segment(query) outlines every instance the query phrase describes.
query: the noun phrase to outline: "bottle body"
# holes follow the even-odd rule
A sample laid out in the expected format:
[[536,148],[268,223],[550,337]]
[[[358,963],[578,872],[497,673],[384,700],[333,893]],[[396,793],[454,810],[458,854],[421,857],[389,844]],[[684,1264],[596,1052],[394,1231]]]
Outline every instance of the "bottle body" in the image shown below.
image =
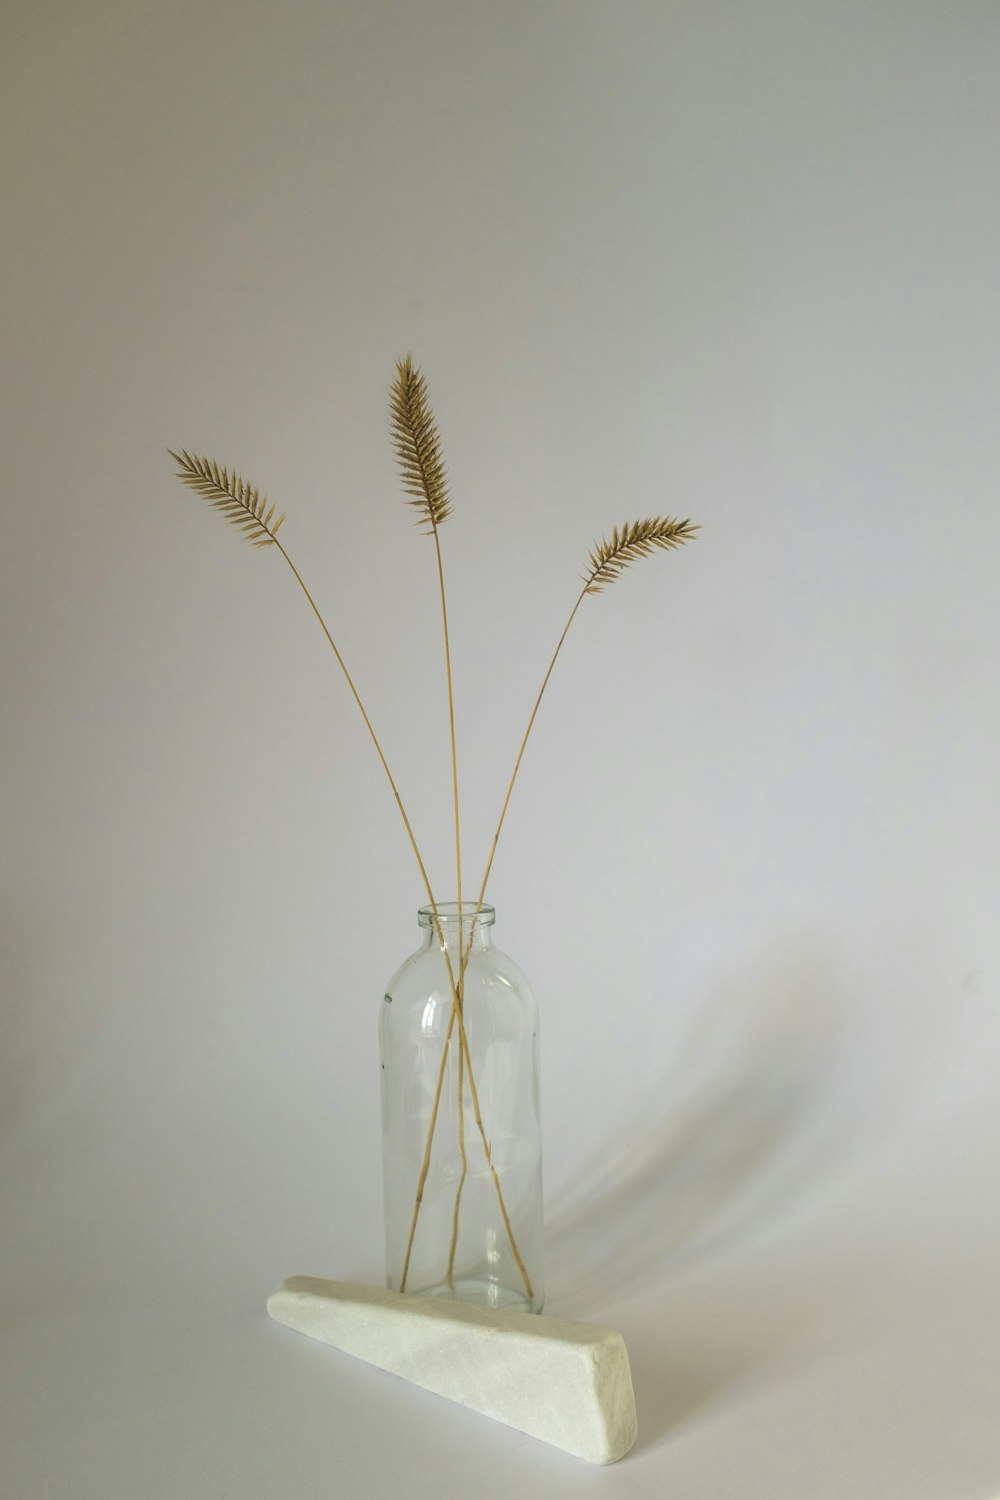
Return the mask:
[[419,911],[423,944],[393,975],[382,1002],[379,1033],[380,1045],[387,1284],[391,1289],[470,1301],[488,1306],[540,1311],[543,1299],[541,1151],[538,1064],[538,1014],[532,991],[517,966],[492,944],[493,909],[453,903]]

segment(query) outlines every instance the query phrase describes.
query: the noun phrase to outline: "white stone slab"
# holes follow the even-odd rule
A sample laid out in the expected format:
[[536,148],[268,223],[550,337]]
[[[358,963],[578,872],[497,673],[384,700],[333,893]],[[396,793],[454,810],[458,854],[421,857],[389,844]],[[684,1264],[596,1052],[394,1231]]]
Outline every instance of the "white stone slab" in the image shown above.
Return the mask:
[[636,1436],[636,1413],[628,1356],[621,1334],[607,1327],[510,1310],[490,1310],[455,1301],[405,1295],[362,1285],[301,1276],[290,1279],[267,1300],[268,1313],[279,1322],[595,1464],[613,1463],[629,1450]]

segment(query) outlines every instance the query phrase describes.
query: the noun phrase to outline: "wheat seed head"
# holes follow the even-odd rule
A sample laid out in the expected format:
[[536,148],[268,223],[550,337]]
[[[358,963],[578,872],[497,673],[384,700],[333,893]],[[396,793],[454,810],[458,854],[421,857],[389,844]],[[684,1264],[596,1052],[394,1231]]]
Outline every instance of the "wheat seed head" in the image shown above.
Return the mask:
[[390,399],[391,429],[405,492],[411,497],[408,502],[417,510],[419,522],[430,535],[450,514],[451,506],[446,469],[442,454],[440,438],[429,398],[425,377],[409,355],[398,361]]
[[598,593],[615,581],[628,566],[639,558],[651,555],[656,550],[672,550],[693,539],[700,528],[688,519],[681,520],[668,517],[651,517],[628,523],[621,527],[616,527],[609,538],[597,544],[589,556],[590,570],[583,575],[586,593]]
[[168,449],[170,455],[178,465],[178,478],[214,506],[258,548],[275,545],[277,532],[285,517],[284,513],[274,521],[276,505],[268,506],[267,497],[236,473],[218,465],[214,460],[191,454],[182,449],[180,454]]

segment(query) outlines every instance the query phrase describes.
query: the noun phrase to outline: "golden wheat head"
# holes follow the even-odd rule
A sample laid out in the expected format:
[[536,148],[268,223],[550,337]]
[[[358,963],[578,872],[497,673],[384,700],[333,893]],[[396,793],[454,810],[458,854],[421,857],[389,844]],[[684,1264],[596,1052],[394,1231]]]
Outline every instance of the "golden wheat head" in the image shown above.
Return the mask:
[[590,571],[584,575],[585,592],[598,593],[618,578],[624,569],[639,558],[651,555],[657,549],[672,550],[692,539],[700,528],[688,519],[680,520],[667,517],[655,517],[627,523],[620,528],[616,527],[609,538],[599,543],[589,555]]
[[276,534],[285,517],[284,513],[274,521],[275,505],[268,506],[266,495],[261,496],[258,489],[242,479],[235,471],[230,471],[207,458],[188,454],[185,449],[178,453],[167,449],[178,465],[178,477],[220,511],[257,547],[271,546],[276,542]]
[[408,503],[416,508],[429,535],[450,515],[451,505],[439,434],[430,404],[425,378],[408,353],[405,358],[397,362],[390,403],[391,429],[405,491],[412,497]]

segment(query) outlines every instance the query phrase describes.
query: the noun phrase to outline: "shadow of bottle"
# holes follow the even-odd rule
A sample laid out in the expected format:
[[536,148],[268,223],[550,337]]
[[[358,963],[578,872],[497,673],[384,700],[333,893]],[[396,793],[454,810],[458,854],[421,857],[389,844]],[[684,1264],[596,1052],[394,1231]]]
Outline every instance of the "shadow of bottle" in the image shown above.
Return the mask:
[[[634,1101],[614,1129],[600,1159],[582,1162],[547,1204],[548,1311],[585,1319],[627,1321],[643,1431],[651,1441],[756,1363],[787,1347],[821,1307],[821,1297],[798,1284],[758,1309],[737,1307],[730,1339],[721,1339],[714,1323],[709,1349],[700,1350],[672,1289],[683,1275],[770,1232],[854,1158],[864,1134],[852,1127],[842,1099],[860,1037],[856,1001],[823,943],[796,937],[776,946],[747,977],[731,981],[705,997],[683,1043],[676,1048],[660,1083]],[[688,1364],[683,1379],[676,1372],[679,1357]],[[677,1337],[663,1340],[673,1321]]]

